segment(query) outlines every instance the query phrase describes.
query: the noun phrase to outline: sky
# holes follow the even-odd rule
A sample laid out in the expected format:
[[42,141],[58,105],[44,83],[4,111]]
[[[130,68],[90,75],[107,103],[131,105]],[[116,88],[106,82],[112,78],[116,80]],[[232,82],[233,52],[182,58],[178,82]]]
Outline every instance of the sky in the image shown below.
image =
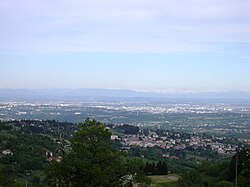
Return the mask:
[[28,89],[61,88],[102,88],[129,89],[147,91],[176,92],[239,91],[250,91],[250,0],[137,0],[41,0],[0,0],[0,88],[24,88]]

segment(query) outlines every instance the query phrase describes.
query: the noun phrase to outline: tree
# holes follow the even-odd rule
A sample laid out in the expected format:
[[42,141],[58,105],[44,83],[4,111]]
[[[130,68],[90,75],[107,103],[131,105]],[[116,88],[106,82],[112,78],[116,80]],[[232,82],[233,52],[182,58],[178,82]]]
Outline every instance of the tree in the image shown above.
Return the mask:
[[132,160],[125,157],[123,153],[115,149],[110,139],[111,133],[103,124],[94,120],[87,119],[83,124],[80,124],[78,130],[71,140],[72,150],[64,155],[62,161],[58,163],[54,162],[47,170],[48,179],[50,186],[81,186],[92,187],[96,186],[105,187],[109,187],[130,186],[134,183],[136,183],[140,186],[147,186],[150,184],[150,180],[144,174],[143,170],[144,166],[141,160],[134,159]]
[[217,187],[234,187],[234,184],[228,181],[222,180],[224,181],[220,181],[213,186]]
[[166,175],[164,174],[168,174],[168,168],[166,162],[163,162],[162,171],[163,172],[160,174]]
[[205,184],[200,175],[197,171],[189,171],[185,173],[181,176],[181,177],[178,182],[179,183],[179,187],[204,187],[205,185]]
[[41,181],[40,182],[40,177],[38,176],[34,176],[32,179],[32,184],[34,185],[38,185]]
[[168,174],[168,170],[166,162],[158,161],[160,162],[157,162],[156,166],[154,162],[151,163],[147,162],[146,163],[146,164],[144,168],[144,172],[148,175],[164,175]]
[[241,172],[242,172],[243,168],[243,163],[246,159],[246,150],[244,149],[235,154],[231,160],[230,164],[229,165],[229,177],[228,177],[231,182],[235,181],[236,171],[235,166],[236,168],[236,156],[237,158],[237,167],[238,165],[237,171],[237,175],[238,177]]
[[243,163],[243,169],[241,173],[240,172],[239,181],[240,185],[244,187],[248,187],[250,183],[250,150],[247,150],[246,153],[246,157],[244,162]]
[[21,187],[22,185],[15,179],[11,177],[4,174],[5,173],[0,172],[0,187],[10,187],[8,186],[15,187]]

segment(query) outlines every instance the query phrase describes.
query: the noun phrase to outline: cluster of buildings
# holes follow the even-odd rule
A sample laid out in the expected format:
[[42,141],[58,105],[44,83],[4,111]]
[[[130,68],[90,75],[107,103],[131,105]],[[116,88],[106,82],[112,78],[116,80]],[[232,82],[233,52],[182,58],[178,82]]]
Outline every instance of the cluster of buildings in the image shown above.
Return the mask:
[[129,148],[133,146],[144,147],[144,148],[153,147],[157,147],[168,150],[202,150],[213,151],[222,154],[231,154],[235,153],[239,145],[246,144],[250,145],[250,140],[246,139],[231,139],[224,137],[206,136],[202,135],[194,134],[187,135],[187,133],[177,133],[171,132],[157,133],[157,131],[150,131],[148,135],[144,135],[142,130],[136,135],[122,135],[120,136],[116,135],[112,135],[111,139],[119,139],[123,146]]

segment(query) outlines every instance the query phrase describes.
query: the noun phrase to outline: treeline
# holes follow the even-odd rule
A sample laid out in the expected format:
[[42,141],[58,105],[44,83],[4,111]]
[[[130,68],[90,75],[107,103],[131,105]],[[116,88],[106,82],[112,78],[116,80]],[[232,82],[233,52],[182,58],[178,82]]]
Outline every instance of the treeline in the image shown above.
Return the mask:
[[[183,172],[179,181],[179,186],[182,187],[196,186],[197,187],[231,187],[235,186],[236,182],[236,175],[237,177],[237,183],[239,187],[250,187],[250,154],[249,150],[243,149],[236,154],[232,157],[231,161],[221,161],[213,162],[203,161],[195,170],[191,170],[187,172]],[[237,174],[236,171],[236,161],[237,163]]]
[[[143,160],[126,157],[126,154],[119,151],[114,147],[110,138],[111,133],[102,123],[87,119],[84,124],[79,124],[78,129],[69,140],[63,136],[58,140],[58,133],[63,132],[65,125],[59,122],[53,121],[28,121],[0,122],[0,186],[22,187],[27,180],[28,186],[100,186],[107,187],[130,186],[134,184],[149,186],[151,180],[144,174],[144,165]],[[62,154],[58,155],[57,150],[67,143],[70,147]],[[47,159],[47,152],[52,152],[51,158],[60,158],[60,162],[53,161]],[[38,129],[50,130],[48,135]],[[125,176],[132,176],[131,178]]]
[[135,135],[139,133],[140,129],[141,128],[137,127],[127,124],[119,125],[115,126],[114,124],[107,124],[106,126],[110,128],[115,128],[116,130],[125,134],[131,134]]
[[76,129],[77,131],[77,124],[68,122],[61,122],[54,120],[16,120],[12,121],[7,121],[3,123],[8,127],[12,129],[18,129],[24,133],[29,134],[39,134],[50,135],[54,137],[57,136],[59,136],[60,133],[64,138],[68,138],[69,139],[74,133]]
[[155,162],[150,163],[148,162],[147,161],[144,169],[145,174],[148,175],[164,175],[168,174],[168,168],[166,162],[159,161],[159,163],[158,161],[155,165]]
[[[235,176],[238,175],[238,186],[249,187],[250,181],[250,154],[249,150],[242,150],[230,160],[230,159],[223,161],[220,158],[218,162],[204,161],[198,167],[195,160],[187,160],[181,159],[186,157],[182,151],[176,150],[170,152],[170,155],[178,155],[180,159],[163,159],[161,155],[166,153],[164,149],[156,148],[144,148],[132,147],[128,153],[129,159],[124,159],[124,155],[115,148],[114,143],[110,141],[111,132],[106,129],[104,124],[89,119],[85,123],[78,127],[79,129],[70,140],[72,147],[65,155],[61,155],[63,159],[60,163],[46,161],[46,151],[52,151],[54,156],[55,150],[63,144],[63,141],[58,142],[58,131],[61,133],[66,127],[74,129],[74,125],[52,121],[28,121],[0,122],[0,186],[24,186],[15,179],[24,179],[34,186],[52,185],[55,180],[60,179],[64,184],[68,176],[75,176],[75,181],[83,184],[89,180],[77,175],[83,172],[91,178],[95,178],[97,183],[88,186],[104,186],[101,183],[109,177],[109,182],[115,182],[108,172],[118,173],[125,176],[129,173],[136,174],[140,173],[140,175],[133,176],[134,183],[145,183],[147,186],[151,181],[143,174],[150,175],[165,175],[171,172],[182,173],[179,183],[181,187],[190,186],[202,187],[206,186],[210,187],[214,186],[218,187],[223,185],[232,186],[235,182]],[[126,125],[121,128],[127,132],[132,131],[137,134],[138,128]],[[36,131],[35,127],[40,128],[44,128],[45,132],[51,130],[49,136]],[[131,159],[131,157],[142,157],[153,162],[145,162]],[[11,154],[5,155],[1,152],[9,150]],[[236,159],[238,163],[237,174],[235,172]],[[207,178],[208,178],[216,179],[212,184]],[[125,178],[127,183],[131,183],[130,178]],[[45,174],[45,168],[50,171]],[[110,183],[105,186],[112,186]],[[62,135],[62,140],[66,137]],[[75,171],[76,166],[79,170]],[[116,187],[117,183],[112,185]]]
[[[21,186],[20,181],[25,178],[29,184],[36,185],[34,184],[44,183],[41,181],[45,178],[40,176],[45,174],[44,173],[45,166],[48,164],[45,154],[47,150],[54,152],[59,145],[55,142],[53,140],[51,137],[35,133],[35,131],[29,132],[23,130],[22,124],[19,125],[18,122],[9,123],[0,121],[0,178],[0,186]],[[39,171],[39,175],[38,177],[35,171]],[[21,179],[18,183],[17,178]],[[38,125],[35,122],[34,125]],[[29,127],[34,127],[33,125]]]

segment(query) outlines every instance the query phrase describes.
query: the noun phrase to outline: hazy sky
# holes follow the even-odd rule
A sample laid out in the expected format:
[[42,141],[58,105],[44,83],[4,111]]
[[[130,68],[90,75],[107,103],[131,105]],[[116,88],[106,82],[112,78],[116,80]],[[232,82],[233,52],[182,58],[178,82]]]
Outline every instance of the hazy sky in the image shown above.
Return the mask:
[[250,0],[244,0],[98,0],[0,0],[0,88],[115,88],[145,90],[184,91],[207,91],[250,90]]

